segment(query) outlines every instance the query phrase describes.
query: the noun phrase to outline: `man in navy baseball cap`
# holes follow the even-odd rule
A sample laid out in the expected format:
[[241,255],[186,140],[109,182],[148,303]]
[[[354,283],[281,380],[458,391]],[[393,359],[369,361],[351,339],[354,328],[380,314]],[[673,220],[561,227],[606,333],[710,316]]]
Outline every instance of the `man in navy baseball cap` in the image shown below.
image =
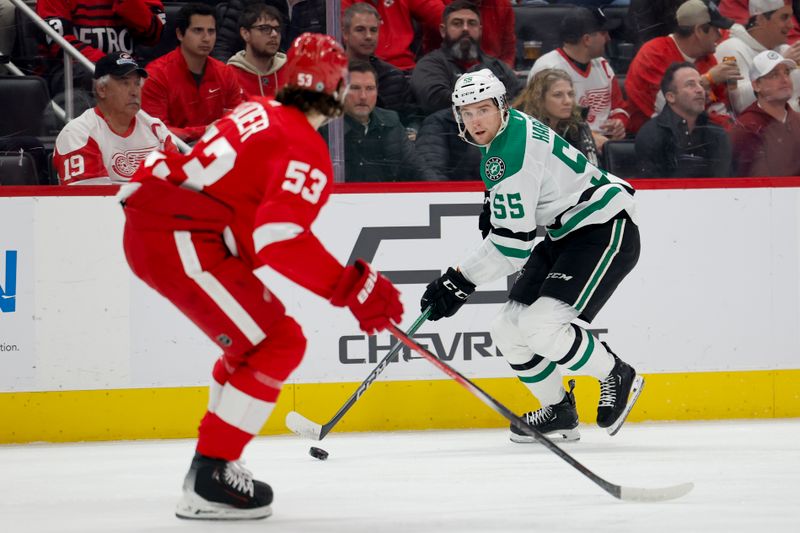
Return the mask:
[[112,52],[98,60],[95,66],[94,78],[98,79],[105,75],[109,75],[117,77],[122,77],[135,71],[143,78],[147,78],[148,74],[144,68],[140,66],[132,56],[126,52]]

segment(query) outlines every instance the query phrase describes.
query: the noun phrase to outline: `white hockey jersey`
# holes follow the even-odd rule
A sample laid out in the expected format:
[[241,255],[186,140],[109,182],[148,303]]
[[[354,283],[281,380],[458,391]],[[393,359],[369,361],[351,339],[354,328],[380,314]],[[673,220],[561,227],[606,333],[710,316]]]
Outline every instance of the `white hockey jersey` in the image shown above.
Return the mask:
[[602,133],[599,127],[610,118],[617,118],[626,123],[628,115],[624,108],[624,99],[614,72],[607,60],[603,57],[592,59],[585,72],[572,62],[560,47],[540,56],[533,66],[528,77],[528,84],[532,80],[534,75],[538,72],[545,69],[559,69],[565,71],[572,78],[576,101],[581,106],[590,110],[586,120],[593,131]]
[[157,150],[177,151],[170,132],[161,120],[155,119],[151,127],[135,117],[128,131],[122,135],[115,133],[109,126],[99,109],[95,107],[88,110],[68,123],[62,130],[56,139],[53,163],[62,184],[115,184],[128,182],[150,152]]
[[508,125],[488,146],[482,148],[481,176],[489,193],[492,231],[482,245],[459,266],[469,280],[478,285],[502,277],[522,268],[533,250],[536,226],[544,226],[550,239],[557,240],[586,225],[605,223],[625,210],[633,222],[637,221],[633,187],[625,181],[589,163],[584,155],[541,122],[516,110],[511,110]]

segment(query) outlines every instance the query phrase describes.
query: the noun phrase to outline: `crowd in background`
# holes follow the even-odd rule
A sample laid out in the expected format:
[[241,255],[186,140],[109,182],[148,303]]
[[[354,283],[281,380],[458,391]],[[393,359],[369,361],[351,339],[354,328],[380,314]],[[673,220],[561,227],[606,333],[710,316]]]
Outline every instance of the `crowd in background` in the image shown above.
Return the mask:
[[[800,175],[800,159],[792,156],[800,150],[800,46],[796,7],[790,0],[690,0],[573,0],[569,2],[533,0],[515,6],[508,0],[341,0],[341,39],[350,61],[350,81],[343,122],[345,182],[480,180],[480,148],[460,139],[449,99],[456,79],[463,73],[488,67],[505,85],[513,106],[547,124],[595,164],[626,177],[684,177]],[[31,137],[0,130],[0,152],[33,154],[40,183],[117,183],[127,181],[148,153],[198,141],[220,116],[251,96],[274,96],[285,81],[281,69],[292,40],[305,31],[326,33],[325,0],[239,0],[165,5],[159,0],[39,0],[30,7],[97,67],[94,74],[76,64],[71,72],[75,117],[66,125],[46,108],[41,135]],[[11,77],[15,68],[45,80],[47,94],[59,106],[65,106],[65,71],[60,44],[26,22],[10,0],[0,0],[0,67]],[[628,153],[626,164],[619,164],[611,153]],[[23,45],[35,38],[34,55]],[[16,103],[7,99],[0,104],[11,109]],[[142,120],[140,108],[155,120]]]

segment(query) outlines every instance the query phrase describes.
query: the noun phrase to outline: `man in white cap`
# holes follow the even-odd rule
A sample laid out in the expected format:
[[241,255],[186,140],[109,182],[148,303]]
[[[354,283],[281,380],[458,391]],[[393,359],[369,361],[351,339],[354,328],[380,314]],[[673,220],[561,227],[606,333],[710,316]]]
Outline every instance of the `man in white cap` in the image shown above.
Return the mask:
[[665,102],[663,95],[659,91],[659,85],[667,69],[672,63],[687,61],[693,63],[701,75],[704,84],[709,92],[709,104],[707,108],[711,120],[725,125],[729,118],[726,109],[727,98],[725,85],[728,81],[740,79],[739,68],[730,64],[719,64],[714,56],[717,41],[721,38],[721,29],[729,29],[734,22],[722,16],[713,2],[707,4],[700,0],[687,0],[676,11],[677,29],[673,34],[653,39],[644,44],[632,61],[627,74],[625,87],[628,98],[627,107],[630,116],[627,131],[635,134],[643,124],[662,109]]
[[788,105],[794,91],[792,74],[796,69],[796,63],[774,51],[768,50],[755,55],[749,74],[757,100],[739,115],[736,126],[731,132],[734,149],[734,160],[737,173],[743,176],[769,176],[800,175],[800,160],[797,156],[800,151],[800,115]]
[[[800,61],[800,41],[791,46],[787,45],[787,38],[793,24],[792,5],[786,0],[749,0],[749,10],[750,18],[746,24],[734,24],[731,29],[730,37],[718,45],[715,55],[720,64],[727,58],[734,58],[741,72],[746,74],[752,66],[754,57],[762,51],[772,50],[795,62]],[[729,99],[734,111],[740,113],[756,100],[749,77],[738,81],[737,89],[729,90]],[[796,97],[800,96],[800,70],[792,73],[795,89],[794,97],[790,103],[796,110],[800,109]]]

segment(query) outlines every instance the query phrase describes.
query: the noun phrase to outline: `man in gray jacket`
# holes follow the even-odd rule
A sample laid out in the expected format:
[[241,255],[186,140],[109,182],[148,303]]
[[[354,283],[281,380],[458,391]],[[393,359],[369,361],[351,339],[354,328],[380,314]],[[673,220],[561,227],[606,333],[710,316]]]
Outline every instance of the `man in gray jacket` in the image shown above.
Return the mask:
[[419,106],[428,114],[451,106],[451,95],[458,77],[468,71],[474,71],[486,68],[490,69],[505,85],[509,99],[513,99],[522,88],[522,83],[513,71],[502,61],[483,53],[480,46],[482,28],[478,8],[467,0],[455,0],[444,9],[440,30],[443,40],[442,46],[422,58],[416,65],[411,78],[411,86]]

